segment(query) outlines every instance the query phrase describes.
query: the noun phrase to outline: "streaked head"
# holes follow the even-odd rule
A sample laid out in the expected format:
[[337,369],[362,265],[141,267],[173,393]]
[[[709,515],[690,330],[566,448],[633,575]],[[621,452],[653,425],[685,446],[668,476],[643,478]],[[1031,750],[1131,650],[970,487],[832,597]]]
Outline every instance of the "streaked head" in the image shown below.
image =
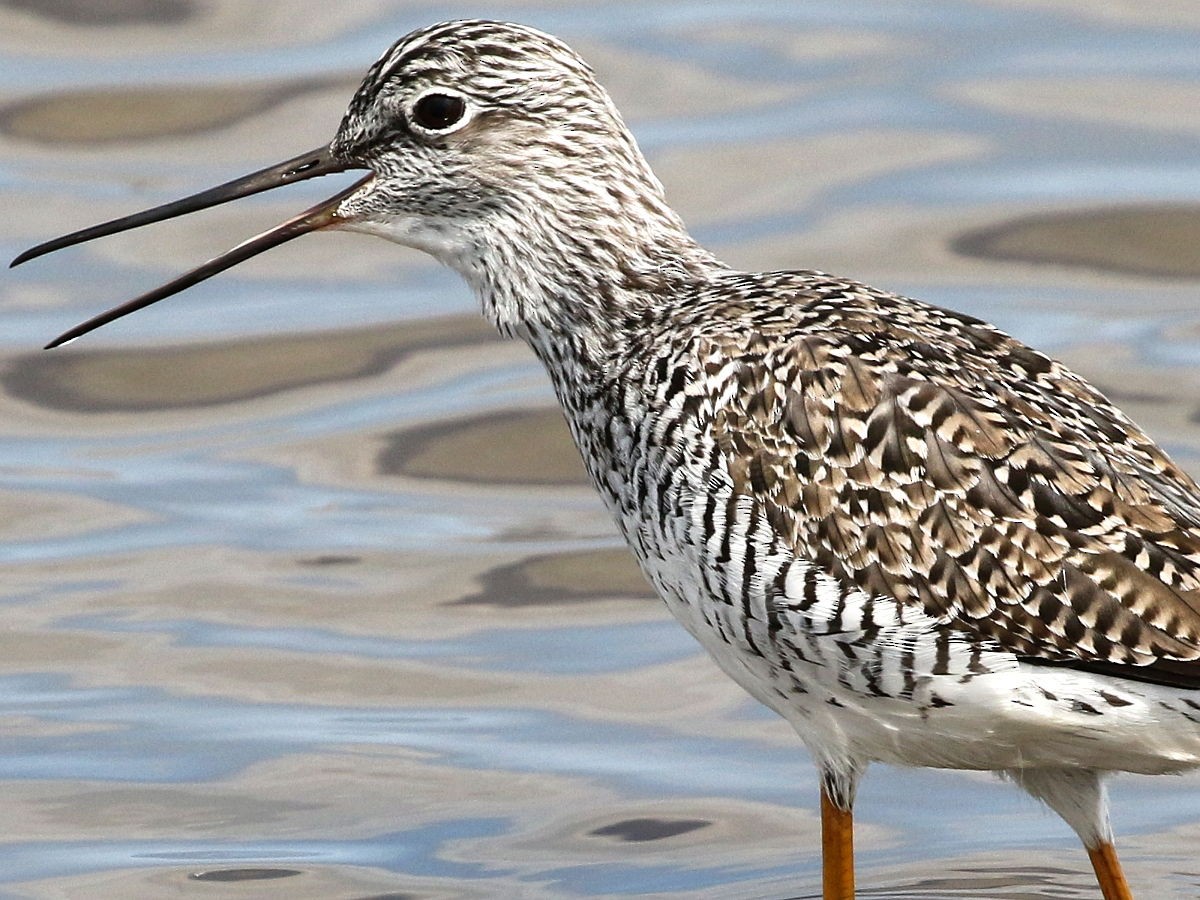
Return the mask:
[[548,205],[569,206],[617,181],[653,179],[617,111],[587,65],[562,41],[528,27],[485,21],[455,21],[420,30],[401,39],[370,70],[352,100],[330,149],[333,156],[365,165],[377,174],[369,189],[356,192],[341,204],[348,228],[374,233],[422,249],[459,268],[461,254],[478,254],[479,231],[508,230]]
[[367,73],[330,145],[185,199],[79,231],[34,247],[14,259],[13,266],[51,251],[313,177],[350,170],[364,170],[369,174],[328,200],[170,282],[74,328],[50,344],[54,347],[182,290],[267,249],[311,231],[336,228],[372,233],[425,251],[461,272],[484,300],[485,309],[501,327],[510,327],[529,314],[540,288],[532,284],[502,285],[496,270],[527,273],[530,260],[515,259],[525,253],[559,261],[554,269],[571,272],[572,247],[605,222],[618,233],[600,238],[603,245],[629,243],[636,259],[644,231],[683,231],[610,99],[585,63],[561,41],[525,26],[473,20],[443,23],[411,33],[393,45]]

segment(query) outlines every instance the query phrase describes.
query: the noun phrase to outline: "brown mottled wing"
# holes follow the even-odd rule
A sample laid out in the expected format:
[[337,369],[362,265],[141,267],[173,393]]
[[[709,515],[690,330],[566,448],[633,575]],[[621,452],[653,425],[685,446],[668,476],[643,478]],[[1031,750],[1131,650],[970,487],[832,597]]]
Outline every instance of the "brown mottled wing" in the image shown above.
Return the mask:
[[921,607],[949,626],[1034,660],[1095,668],[1138,678],[1200,688],[1200,564],[1200,489],[1148,437],[1096,391],[1062,366],[982,323],[896,298],[884,300],[904,304],[904,328],[881,327],[878,309],[859,316],[848,310],[785,341],[747,341],[733,352],[748,362],[738,376],[745,382],[713,422],[737,485],[760,500],[776,530],[824,570],[871,593]]

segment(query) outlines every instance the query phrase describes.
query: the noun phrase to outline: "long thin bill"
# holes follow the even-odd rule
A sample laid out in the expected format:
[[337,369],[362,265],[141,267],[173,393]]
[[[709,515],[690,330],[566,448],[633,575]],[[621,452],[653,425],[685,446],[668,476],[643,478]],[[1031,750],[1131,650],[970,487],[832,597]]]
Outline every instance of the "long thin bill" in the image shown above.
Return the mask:
[[291,159],[185,198],[87,228],[47,241],[25,251],[12,260],[9,267],[14,267],[35,258],[66,247],[221,204],[229,201],[311,178],[343,171],[353,167],[334,158],[327,147],[321,147]]
[[[182,291],[254,256],[306,233],[338,224],[342,220],[336,211],[341,202],[373,178],[372,173],[325,201],[286,221],[245,241],[223,254],[161,286],[96,316],[65,332],[46,345],[45,349],[56,348],[113,321]],[[200,205],[156,215],[179,204],[170,204],[58,239],[59,246],[65,246],[103,234],[107,234],[210,206],[250,193],[268,189],[269,185],[245,190],[242,186],[263,173],[250,176],[177,203],[186,203],[204,198]],[[243,192],[214,198],[214,193],[232,187]],[[98,233],[72,240],[75,236],[98,231]],[[307,174],[300,177],[313,177]]]

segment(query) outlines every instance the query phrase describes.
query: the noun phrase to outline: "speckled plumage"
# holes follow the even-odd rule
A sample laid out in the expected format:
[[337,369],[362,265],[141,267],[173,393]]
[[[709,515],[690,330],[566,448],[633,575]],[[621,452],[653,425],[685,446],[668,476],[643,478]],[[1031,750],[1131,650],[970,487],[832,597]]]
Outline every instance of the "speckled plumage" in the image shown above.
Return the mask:
[[[1200,762],[1200,695],[1196,695],[1197,492],[1194,483],[1115,407],[1065,367],[978,320],[816,272],[744,273],[724,271],[676,288],[641,318],[625,320],[587,374],[553,358],[548,366],[588,467],[649,578],[678,617],[743,688],[793,722],[847,800],[868,761],[1009,771],[1023,783],[1054,777],[1028,770],[1113,769],[1153,773],[1179,770]],[[1082,827],[1089,834],[1106,832],[1099,820]]]
[[822,768],[825,791],[848,810],[859,778],[870,761],[1000,771],[1061,813],[1093,851],[1111,841],[1101,776],[1107,771],[1170,772],[1200,765],[1200,489],[1126,416],[1067,368],[979,320],[816,271],[745,273],[729,269],[691,239],[591,69],[558,40],[521,26],[467,20],[437,25],[402,38],[369,71],[331,145],[185,202],[71,235],[19,258],[329,170],[367,169],[372,175],[330,200],[199,269],[63,336],[68,339],[303,232],[332,227],[371,233],[429,252],[464,275],[499,330],[525,339],[546,367],[589,472],[647,576],[676,616],[741,686],[792,722]]

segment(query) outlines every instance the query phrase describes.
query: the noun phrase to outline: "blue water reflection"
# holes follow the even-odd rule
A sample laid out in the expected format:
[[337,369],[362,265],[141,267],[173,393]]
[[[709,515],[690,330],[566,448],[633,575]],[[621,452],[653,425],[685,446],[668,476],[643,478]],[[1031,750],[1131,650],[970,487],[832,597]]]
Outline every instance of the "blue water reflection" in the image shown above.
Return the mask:
[[[552,396],[538,363],[506,346],[431,343],[392,368],[313,384],[303,381],[313,357],[296,357],[296,388],[221,399],[222,363],[199,369],[217,387],[211,405],[75,412],[27,393],[0,397],[0,522],[7,528],[0,650],[0,787],[11,786],[10,832],[0,834],[0,884],[78,877],[118,871],[245,863],[349,867],[508,895],[729,894],[777,896],[780,883],[816,890],[815,844],[762,855],[752,826],[715,845],[592,846],[580,821],[704,808],[716,827],[794,809],[801,826],[815,805],[815,776],[801,746],[761,708],[739,700],[679,628],[588,565],[619,541],[597,500],[574,484],[548,489],[380,473],[376,450],[392,432],[549,405]],[[37,105],[58,94],[74,100],[74,124],[88,124],[89,99],[132,87],[294,85],[313,76],[349,84],[397,35],[433,19],[471,13],[527,21],[595,50],[602,80],[611,78],[639,138],[704,241],[771,266],[830,267],[814,246],[850,270],[896,273],[880,284],[980,316],[1069,361],[1104,388],[1128,389],[1170,451],[1194,472],[1200,464],[1191,373],[1200,368],[1194,281],[963,260],[945,246],[961,229],[1040,211],[1200,199],[1194,108],[1166,101],[1200,87],[1200,16],[1169,22],[1150,3],[1115,20],[1088,3],[947,0],[676,2],[344,4],[291,35],[252,15],[237,28],[196,22],[99,32],[39,18],[32,3],[0,7],[0,77],[8,88],[0,119],[0,190],[12,211],[0,239],[10,255],[53,232],[168,199],[296,152],[302,129],[338,119],[344,99],[306,90],[262,116],[150,139],[85,141]],[[284,269],[234,272],[87,340],[113,354],[75,377],[102,380],[149,349],[291,334],[330,335],[477,311],[460,281],[409,251],[347,240],[325,258],[297,249]],[[954,860],[994,851],[1003,884],[1014,884],[1031,850],[1075,847],[1067,829],[1008,786],[971,776],[878,767],[859,796],[864,882],[916,861],[937,872]],[[153,240],[72,251],[11,272],[0,285],[5,372],[66,326],[157,281],[198,242],[167,226]],[[544,809],[485,815],[469,803],[416,810],[402,786],[361,779],[395,808],[395,823],[361,830],[353,796],[305,794],[334,824],[279,831],[255,787],[307,753],[329,756],[350,773],[374,752],[448,772],[466,796],[535,795],[542,777],[559,791]],[[61,838],[25,836],[62,797],[109,786],[148,794],[163,787],[236,792],[247,806],[245,838],[188,821],[147,834],[140,806],[108,825],[60,811]],[[1119,780],[1113,796],[1119,833],[1160,845],[1200,823],[1200,782],[1193,778]],[[260,672],[345,666],[382,682],[402,664],[503,691],[359,698],[298,681],[264,699]],[[544,584],[536,571],[497,589],[503,602],[535,589],[543,605],[455,603],[516,565],[578,553]],[[1117,83],[1146,98],[1084,108],[1073,85],[1090,97]],[[719,150],[785,147],[716,171]],[[297,561],[371,556],[372,573]],[[307,605],[321,590],[345,605],[345,623]],[[276,205],[303,207],[332,185],[304,185]],[[1196,890],[1172,862],[1163,877],[1185,898]],[[395,624],[384,634],[363,633],[358,611]],[[738,206],[740,179],[752,180],[763,205]],[[597,700],[618,689],[630,696],[627,716]],[[819,162],[837,163],[860,160],[826,183]],[[1050,878],[1058,897],[1089,896]],[[520,863],[498,863],[516,847],[530,854]],[[247,352],[292,354],[263,342]],[[213,2],[214,15],[250,5]]]

